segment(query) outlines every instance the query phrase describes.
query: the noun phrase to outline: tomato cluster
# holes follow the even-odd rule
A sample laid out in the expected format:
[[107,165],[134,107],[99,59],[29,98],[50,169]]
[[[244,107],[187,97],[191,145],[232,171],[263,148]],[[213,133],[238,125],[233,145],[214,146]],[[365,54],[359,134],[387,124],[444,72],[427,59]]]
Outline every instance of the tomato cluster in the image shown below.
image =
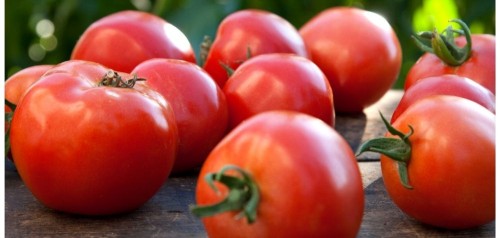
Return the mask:
[[[118,12],[98,20],[85,31],[75,46],[70,59],[59,64],[29,67],[10,77],[5,83],[7,125],[11,156],[23,181],[38,200],[52,209],[79,214],[101,215],[127,212],[141,206],[153,196],[172,173],[181,174],[201,167],[196,190],[197,206],[191,208],[194,214],[202,217],[209,236],[220,237],[318,236],[355,237],[360,227],[364,208],[364,196],[359,168],[353,151],[334,127],[336,113],[358,113],[381,98],[393,84],[399,75],[402,51],[394,31],[384,18],[370,11],[347,7],[334,7],[321,12],[299,29],[275,14],[260,10],[241,10],[226,17],[221,23],[211,47],[206,50],[198,67],[191,45],[183,33],[163,19],[145,12],[131,11]],[[464,29],[466,42],[437,34],[422,34],[420,46],[430,51],[431,46],[450,47],[452,67],[433,62],[430,52],[417,62],[408,75],[406,91],[392,118],[387,137],[364,145],[361,150],[391,152],[381,158],[384,181],[391,198],[405,212],[426,223],[451,228],[471,227],[494,220],[494,121],[495,115],[494,70],[491,66],[491,36],[473,37]],[[429,67],[435,67],[432,74],[422,74]],[[385,144],[400,146],[395,150]],[[246,219],[234,219],[238,214]]]
[[[494,57],[495,45],[494,36],[486,35],[471,35],[465,23],[459,20],[452,20],[462,26],[462,31],[453,30],[450,25],[441,36],[436,32],[423,32],[416,38],[421,48],[427,51],[413,66],[407,76],[404,94],[392,116],[391,124],[383,118],[388,130],[385,138],[371,139],[361,146],[360,152],[369,151],[381,153],[381,166],[384,183],[389,195],[397,206],[408,215],[422,222],[435,226],[451,229],[462,229],[474,227],[489,223],[495,219],[495,80]],[[455,39],[452,32],[461,32],[462,37]]]

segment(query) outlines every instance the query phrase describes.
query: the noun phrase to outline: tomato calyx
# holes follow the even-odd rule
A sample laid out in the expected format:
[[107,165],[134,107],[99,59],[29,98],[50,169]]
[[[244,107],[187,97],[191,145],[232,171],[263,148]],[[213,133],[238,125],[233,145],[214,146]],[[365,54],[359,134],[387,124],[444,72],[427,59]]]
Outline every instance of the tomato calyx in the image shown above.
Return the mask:
[[[219,172],[213,173],[208,173],[205,177],[206,181],[215,192],[219,192],[215,185],[215,181],[222,183],[229,189],[227,196],[220,202],[212,205],[200,206],[199,205],[191,207],[191,212],[198,217],[205,217],[229,211],[241,211],[236,218],[238,219],[244,216],[247,218],[247,222],[251,224],[256,220],[257,214],[257,207],[260,200],[260,194],[259,189],[256,183],[248,172],[234,165],[225,165]],[[236,176],[224,174],[227,170],[233,170],[240,175]]]
[[396,161],[398,165],[398,171],[401,183],[405,188],[409,189],[413,189],[409,182],[407,166],[411,156],[411,144],[408,138],[413,134],[414,130],[412,126],[408,125],[411,131],[407,134],[402,133],[396,129],[387,121],[383,115],[379,112],[380,115],[386,127],[391,134],[396,136],[400,138],[392,138],[388,137],[376,138],[369,140],[362,144],[359,149],[357,155],[358,156],[364,152],[368,151],[382,154]]
[[[445,64],[452,66],[460,66],[471,57],[472,42],[471,33],[466,23],[459,19],[453,19],[449,21],[457,23],[461,26],[462,30],[453,29],[451,25],[444,30],[442,34],[439,34],[436,30],[432,31],[427,31],[418,33],[417,36],[412,36],[412,38],[421,50],[434,54],[442,60]],[[466,45],[463,47],[458,47],[455,42],[454,34],[464,35],[466,39]]]
[[200,61],[201,59],[200,65],[204,65],[206,61],[211,47],[213,43],[213,41],[211,37],[207,35],[205,35],[201,44],[200,45]]
[[[236,69],[231,68],[229,65],[221,61],[219,61],[219,65],[226,71],[228,77],[230,77],[234,74],[235,70]],[[247,46],[246,53],[245,55],[246,59],[241,61],[236,62],[239,64],[245,63],[244,62],[252,57],[252,54],[250,46]]]
[[136,82],[139,81],[144,81],[147,79],[142,78],[138,78],[136,74],[134,74],[132,79],[126,80],[124,81],[118,73],[114,71],[110,70],[103,77],[99,83],[99,86],[105,86],[121,88],[132,88],[134,87]]

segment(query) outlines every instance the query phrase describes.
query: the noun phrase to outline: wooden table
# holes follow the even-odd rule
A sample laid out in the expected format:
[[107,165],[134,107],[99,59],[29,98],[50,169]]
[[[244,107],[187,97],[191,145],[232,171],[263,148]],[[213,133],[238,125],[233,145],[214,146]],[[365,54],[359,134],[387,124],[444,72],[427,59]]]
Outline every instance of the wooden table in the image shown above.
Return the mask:
[[[187,175],[171,177],[158,193],[141,208],[133,212],[122,215],[102,217],[88,217],[71,215],[54,211],[43,206],[34,198],[24,185],[19,176],[12,167],[7,165],[5,181],[5,225],[6,237],[206,237],[202,222],[188,211],[188,204],[194,204],[194,190],[196,183],[197,171]],[[453,231],[434,228],[422,224],[406,216],[393,204],[386,192],[381,178],[379,156],[373,153],[366,153],[358,158],[365,189],[365,211],[358,237],[495,237],[495,222],[471,230]],[[355,151],[362,141],[372,138],[382,136],[386,130],[378,114],[378,110],[389,118],[402,95],[401,91],[390,91],[376,104],[366,109],[363,114],[349,115],[337,115],[336,128],[346,139]]]

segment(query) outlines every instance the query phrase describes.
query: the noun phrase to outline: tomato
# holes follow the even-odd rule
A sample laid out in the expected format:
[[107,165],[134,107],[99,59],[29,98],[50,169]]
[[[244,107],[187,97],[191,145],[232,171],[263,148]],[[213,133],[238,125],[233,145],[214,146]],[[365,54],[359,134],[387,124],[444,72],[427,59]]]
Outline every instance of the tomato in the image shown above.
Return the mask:
[[495,114],[495,96],[488,90],[473,80],[456,75],[443,75],[441,76],[429,77],[418,81],[404,92],[403,96],[393,114],[391,119],[391,123],[395,121],[399,116],[403,112],[413,103],[423,98],[433,95],[450,95],[462,97],[473,101],[481,105]]
[[306,58],[296,55],[280,53],[273,53],[256,56],[250,59],[241,65],[228,80],[223,89],[225,95],[228,103],[230,128],[233,128],[244,120],[258,113],[277,109],[299,111],[319,118],[329,125],[334,126],[335,114],[333,107],[333,92],[325,76],[319,68],[312,62]]
[[[272,111],[259,114],[242,123],[224,138],[211,153],[202,167],[196,186],[196,199],[198,206],[191,210],[198,216],[204,216],[203,222],[209,237],[355,237],[360,227],[364,208],[364,196],[360,173],[353,153],[350,147],[340,134],[319,119],[301,113],[289,111]],[[233,198],[240,197],[228,205],[231,209],[218,211],[217,206],[211,207],[225,198],[230,192]],[[213,183],[218,192],[205,180]]]
[[390,25],[382,16],[369,11],[348,7],[333,7],[318,14],[301,27],[299,31],[311,55],[312,61],[318,65],[328,78],[335,95],[335,110],[339,112],[355,113],[360,112],[366,107],[378,101],[392,86],[398,77],[402,61],[402,54],[399,41]]
[[83,61],[66,61],[47,71],[37,82],[32,85],[17,108],[12,121],[10,134],[12,151],[19,174],[26,186],[40,202],[55,210],[86,215],[102,215],[126,212],[137,208],[153,196],[166,181],[174,162],[178,136],[173,112],[170,106],[160,94],[139,82],[135,83],[130,75],[120,74],[124,82],[118,81],[118,74],[96,63]]
[[[392,140],[390,144],[399,146],[388,146],[381,157],[381,165],[383,180],[389,196],[402,211],[419,221],[435,226],[451,229],[466,229],[489,223],[495,219],[495,115],[480,105],[464,98],[446,95],[436,95],[418,101],[411,105],[392,125],[386,137]],[[393,154],[403,150],[401,156]],[[378,140],[376,144],[380,145],[382,141]],[[410,125],[414,129],[411,134]],[[396,135],[405,139],[397,139]]]
[[[36,82],[47,70],[53,67],[53,65],[37,65],[35,66],[28,67],[17,72],[8,78],[5,82],[5,100],[12,105],[6,105],[4,106],[6,118],[5,125],[5,133],[8,134],[10,129],[10,120],[12,119],[13,113],[11,106],[15,107],[21,100],[23,95],[28,89],[32,83]],[[6,150],[7,158],[13,159],[9,149],[10,145],[7,145]],[[9,143],[8,139],[5,143]]]
[[248,9],[235,12],[227,16],[220,24],[217,31],[216,36],[208,52],[203,68],[208,72],[221,88],[224,86],[225,82],[228,78],[228,74],[222,64],[234,70],[242,63],[252,56],[269,53],[291,53],[306,57],[308,56],[303,40],[295,28],[289,22],[275,14],[261,10]]
[[72,52],[71,59],[86,60],[96,62],[117,71],[129,72],[137,65],[143,61],[153,58],[172,58],[185,60],[195,63],[196,59],[190,43],[184,34],[176,27],[159,17],[146,12],[134,11],[129,10],[115,13],[107,16],[98,20],[88,27],[79,39]]
[[[439,57],[432,53],[436,49],[426,53],[412,66],[407,75],[404,88],[408,88],[420,79],[432,76],[437,76],[445,74],[454,74],[472,79],[485,87],[495,94],[495,52],[496,44],[494,35],[482,34],[475,34],[471,35],[465,23],[461,22],[462,27],[466,35],[453,39],[448,39],[448,45],[456,44],[454,51],[461,51],[470,56],[464,56],[462,63],[457,61],[457,65],[450,65],[446,63]],[[432,32],[433,39],[438,39],[439,35],[435,32]],[[467,47],[467,42],[471,43],[470,50]],[[470,35],[470,41],[466,40]]]
[[195,64],[181,60],[171,59],[151,59],[140,64],[131,72],[142,78],[148,78],[145,82],[149,87],[157,91],[165,97],[165,99],[171,103],[179,132],[179,148],[176,161],[173,168],[173,172],[183,172],[194,168],[201,165],[210,151],[222,138],[226,132],[228,118],[227,105],[223,92],[206,72]]

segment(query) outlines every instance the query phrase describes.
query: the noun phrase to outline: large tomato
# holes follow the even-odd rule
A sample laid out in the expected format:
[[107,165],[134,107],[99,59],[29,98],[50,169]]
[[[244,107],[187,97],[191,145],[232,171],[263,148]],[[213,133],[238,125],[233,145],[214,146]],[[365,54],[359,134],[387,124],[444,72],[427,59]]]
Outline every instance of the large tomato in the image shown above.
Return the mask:
[[491,222],[495,219],[495,115],[475,102],[460,97],[445,95],[438,95],[425,98],[411,105],[391,126],[387,123],[390,129],[385,138],[390,140],[387,147],[380,147],[384,142],[377,138],[375,143],[362,145],[362,151],[372,145],[376,148],[370,151],[385,152],[381,157],[381,166],[384,183],[389,195],[398,207],[404,212],[422,222],[435,226],[453,229],[461,229],[474,227]]
[[473,101],[481,105],[495,114],[495,95],[491,92],[476,82],[470,79],[456,75],[440,75],[442,76],[437,76],[425,78],[417,82],[405,91],[391,118],[391,123],[395,121],[399,116],[402,113],[411,105],[417,101],[426,97],[434,95],[450,95],[462,97]]
[[228,80],[223,89],[225,95],[228,103],[229,113],[229,124],[232,129],[242,121],[258,113],[273,110],[291,110],[306,113],[319,118],[329,125],[334,126],[335,114],[333,107],[333,95],[332,90],[325,76],[319,68],[312,62],[306,58],[296,55],[279,53],[261,55],[251,58],[240,66]]
[[176,161],[174,165],[173,172],[181,172],[186,171],[201,165],[210,151],[222,138],[226,132],[228,117],[226,100],[222,91],[207,73],[203,69],[192,63],[180,60],[172,59],[153,59],[143,62],[131,72],[141,78],[146,78],[145,84],[162,94],[171,104],[174,112],[179,132],[179,148]]
[[223,65],[234,70],[242,63],[252,56],[269,53],[291,53],[306,57],[308,56],[303,40],[295,28],[289,22],[275,14],[261,10],[245,9],[231,14],[224,19],[219,26],[215,39],[209,50],[203,67],[213,78],[222,89],[228,77],[228,73]]
[[[454,20],[462,26],[465,35],[454,39],[450,38],[446,38],[434,31],[426,34],[432,36],[431,39],[434,43],[436,49],[427,48],[427,52],[412,66],[407,75],[404,88],[408,88],[420,79],[432,76],[437,76],[445,74],[455,74],[472,79],[485,87],[495,94],[495,53],[496,43],[494,35],[482,34],[477,34],[471,35],[465,23]],[[460,52],[456,60],[450,55],[447,59],[446,56],[438,56],[433,52],[445,52],[447,51]]]
[[139,82],[135,83],[130,75],[121,74],[122,81],[109,69],[95,63],[80,61],[67,61],[47,71],[44,76],[32,85],[17,108],[11,124],[11,148],[19,174],[27,187],[37,199],[47,206],[56,210],[80,214],[99,215],[125,212],[137,208],[153,196],[164,183],[169,175],[174,162],[178,136],[173,111],[162,96]]
[[402,61],[402,54],[399,41],[390,25],[382,16],[369,11],[347,7],[335,7],[323,11],[313,18],[300,28],[300,33],[311,55],[312,61],[318,65],[328,78],[335,95],[335,110],[339,112],[360,112],[366,107],[379,100],[391,87],[398,77]]
[[146,12],[134,11],[129,10],[115,13],[107,16],[98,20],[88,27],[78,41],[72,52],[71,59],[87,60],[99,63],[114,70],[125,72],[129,72],[137,65],[143,61],[153,58],[173,58],[180,59],[196,63],[195,56],[189,41],[183,33],[176,27],[159,17]]
[[[273,111],[259,114],[242,123],[218,144],[208,157],[201,170],[196,187],[196,200],[199,206],[192,210],[197,216],[205,216],[203,222],[209,237],[355,237],[360,227],[364,208],[364,194],[357,162],[350,147],[340,134],[319,119],[300,113],[288,111]],[[229,194],[234,200],[225,200],[222,205],[210,206],[222,201]]]

